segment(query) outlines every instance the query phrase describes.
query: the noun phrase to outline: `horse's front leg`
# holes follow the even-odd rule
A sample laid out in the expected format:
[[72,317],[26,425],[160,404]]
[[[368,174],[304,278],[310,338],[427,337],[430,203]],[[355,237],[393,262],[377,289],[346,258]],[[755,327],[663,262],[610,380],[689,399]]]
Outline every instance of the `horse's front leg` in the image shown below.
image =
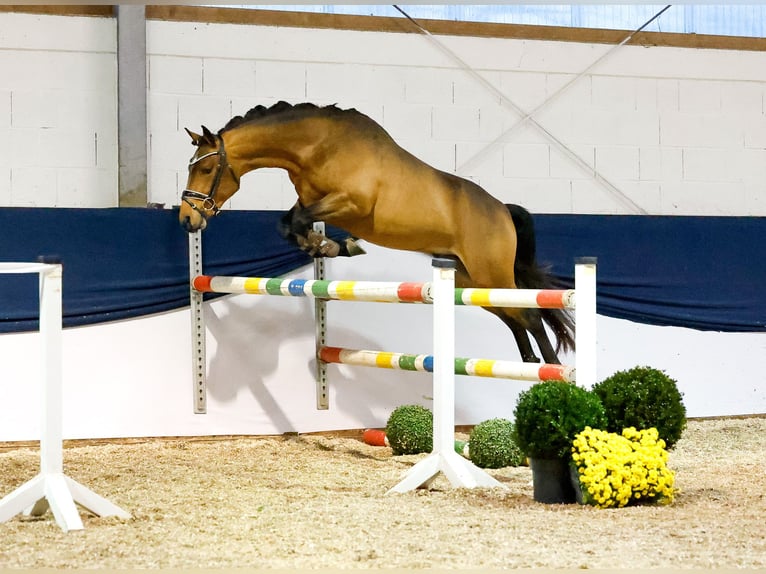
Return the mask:
[[279,226],[280,234],[289,241],[297,245],[314,257],[355,256],[366,252],[357,245],[354,239],[350,237],[339,243],[313,230],[313,223],[318,220],[313,218],[309,210],[300,205],[300,201],[296,203],[281,219]]
[[293,231],[293,221],[296,210],[300,209],[299,203],[296,203],[293,207],[282,216],[278,224],[278,231],[281,237],[294,244],[298,244],[296,235]]
[[279,232],[282,237],[294,244],[314,257],[336,257],[340,251],[340,244],[318,233],[313,230],[313,221],[307,220],[304,213],[305,209],[297,202],[280,220],[278,227]]

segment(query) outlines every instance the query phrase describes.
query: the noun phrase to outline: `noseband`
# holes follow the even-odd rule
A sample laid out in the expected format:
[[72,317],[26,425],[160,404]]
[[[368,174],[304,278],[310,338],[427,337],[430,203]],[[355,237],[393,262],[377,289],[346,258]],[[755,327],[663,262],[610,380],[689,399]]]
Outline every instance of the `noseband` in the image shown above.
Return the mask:
[[[202,160],[212,156],[218,155],[218,164],[216,168],[216,172],[210,190],[207,194],[189,189],[184,189],[181,196],[181,200],[185,202],[193,209],[199,213],[203,218],[207,219],[210,215],[217,215],[220,210],[215,201],[215,195],[219,187],[225,167],[227,166],[237,184],[239,186],[239,179],[231,166],[228,162],[223,139],[220,135],[215,135],[219,145],[218,149],[193,159],[189,163],[189,169]],[[202,200],[202,204],[198,205],[190,200]]]

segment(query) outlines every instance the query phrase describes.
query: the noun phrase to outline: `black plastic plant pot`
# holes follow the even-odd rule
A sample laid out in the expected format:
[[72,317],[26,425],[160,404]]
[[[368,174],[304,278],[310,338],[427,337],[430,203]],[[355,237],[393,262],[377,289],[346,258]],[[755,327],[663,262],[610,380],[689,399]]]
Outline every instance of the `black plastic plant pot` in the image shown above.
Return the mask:
[[530,466],[533,476],[533,497],[535,501],[549,504],[576,503],[576,495],[572,480],[568,461],[564,459],[542,459],[530,458]]

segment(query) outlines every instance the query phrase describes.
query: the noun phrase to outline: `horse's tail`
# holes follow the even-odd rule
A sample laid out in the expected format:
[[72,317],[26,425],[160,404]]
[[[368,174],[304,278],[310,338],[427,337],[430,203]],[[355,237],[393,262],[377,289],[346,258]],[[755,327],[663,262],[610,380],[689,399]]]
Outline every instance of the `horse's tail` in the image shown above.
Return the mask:
[[[536,243],[533,219],[530,213],[523,207],[512,204],[506,204],[513,220],[517,236],[517,247],[514,271],[517,287],[529,289],[553,289],[562,287],[549,272],[549,267],[540,267],[536,260]],[[556,352],[575,350],[575,324],[570,312],[565,309],[539,309],[541,317],[553,332],[556,338]]]

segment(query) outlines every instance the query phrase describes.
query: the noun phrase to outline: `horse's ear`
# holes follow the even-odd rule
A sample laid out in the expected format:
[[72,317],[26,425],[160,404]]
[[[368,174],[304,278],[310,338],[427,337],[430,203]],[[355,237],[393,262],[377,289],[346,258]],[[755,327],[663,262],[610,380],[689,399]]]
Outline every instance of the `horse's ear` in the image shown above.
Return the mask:
[[202,136],[191,131],[187,128],[184,128],[187,133],[191,138],[194,146],[199,146]]
[[205,142],[211,146],[216,146],[216,140],[213,134],[208,128],[203,125],[202,127],[203,133],[202,137]]
[[209,129],[202,125],[203,134],[201,135],[195,133],[191,131],[187,128],[184,128],[191,138],[194,146],[199,146],[205,144],[212,146],[216,146],[216,139],[213,133]]

